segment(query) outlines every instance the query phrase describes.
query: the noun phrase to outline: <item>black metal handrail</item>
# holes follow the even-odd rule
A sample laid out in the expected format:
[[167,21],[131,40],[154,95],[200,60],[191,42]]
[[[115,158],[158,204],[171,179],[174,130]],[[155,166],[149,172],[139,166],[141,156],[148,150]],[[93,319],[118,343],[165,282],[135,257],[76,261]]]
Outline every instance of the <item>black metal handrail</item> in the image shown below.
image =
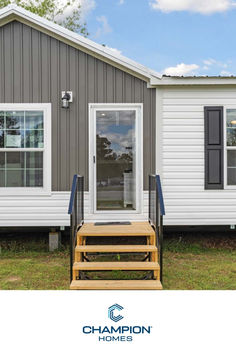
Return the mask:
[[68,213],[70,216],[70,279],[72,282],[73,276],[73,270],[74,256],[76,244],[76,237],[78,229],[83,225],[84,221],[84,177],[76,174],[73,178],[72,186],[71,191]]
[[165,214],[165,209],[163,196],[160,177],[159,175],[149,175],[149,222],[155,231],[156,237],[156,242],[158,250],[158,254],[160,269],[160,279],[162,282],[163,270],[163,217]]

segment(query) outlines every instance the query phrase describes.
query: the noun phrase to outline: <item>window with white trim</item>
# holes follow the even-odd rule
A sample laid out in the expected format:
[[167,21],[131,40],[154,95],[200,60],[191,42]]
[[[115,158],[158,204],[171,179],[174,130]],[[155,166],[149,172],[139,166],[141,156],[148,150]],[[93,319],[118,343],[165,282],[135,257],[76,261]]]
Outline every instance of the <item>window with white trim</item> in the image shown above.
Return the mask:
[[47,190],[48,188],[47,172],[50,176],[50,171],[44,171],[49,165],[49,160],[47,155],[49,143],[45,139],[50,135],[45,131],[48,129],[45,119],[47,108],[45,104],[28,104],[8,105],[4,104],[0,106],[0,188],[16,190],[27,189]]
[[236,185],[236,108],[232,109],[227,108],[226,111],[226,158],[227,164],[226,169],[227,181],[227,185],[230,186]]

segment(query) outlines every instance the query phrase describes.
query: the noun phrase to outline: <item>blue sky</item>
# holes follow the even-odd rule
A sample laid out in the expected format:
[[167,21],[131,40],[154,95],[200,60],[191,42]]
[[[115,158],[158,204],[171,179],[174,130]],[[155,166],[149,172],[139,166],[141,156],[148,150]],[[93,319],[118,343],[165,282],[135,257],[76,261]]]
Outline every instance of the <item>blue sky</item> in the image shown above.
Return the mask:
[[236,74],[236,48],[235,44],[236,24],[236,5],[234,0],[81,0],[88,7],[84,15],[90,34],[89,38],[101,44],[120,50],[122,54],[161,73],[187,75],[191,74],[202,75],[229,75]]

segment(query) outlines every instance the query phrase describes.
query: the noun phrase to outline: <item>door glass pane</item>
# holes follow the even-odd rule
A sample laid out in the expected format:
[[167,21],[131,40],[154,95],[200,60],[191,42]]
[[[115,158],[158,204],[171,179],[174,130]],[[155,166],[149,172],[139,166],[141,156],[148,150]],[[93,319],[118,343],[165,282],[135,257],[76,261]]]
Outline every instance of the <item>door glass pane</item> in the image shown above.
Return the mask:
[[135,129],[136,123],[134,110],[118,111],[101,111],[96,111],[96,158],[97,178],[96,182],[97,188],[97,210],[136,210],[136,144]]

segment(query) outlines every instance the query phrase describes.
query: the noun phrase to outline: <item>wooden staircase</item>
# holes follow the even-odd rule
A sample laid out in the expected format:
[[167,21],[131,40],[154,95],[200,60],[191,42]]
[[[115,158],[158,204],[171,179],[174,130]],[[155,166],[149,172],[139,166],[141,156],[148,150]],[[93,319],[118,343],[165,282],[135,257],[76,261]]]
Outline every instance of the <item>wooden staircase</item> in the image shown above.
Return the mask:
[[[71,290],[158,290],[162,289],[162,285],[160,281],[160,267],[158,263],[158,252],[156,244],[156,237],[155,232],[148,222],[133,222],[129,225],[96,225],[92,223],[83,224],[77,233],[77,244],[75,250],[73,269],[73,279],[70,286]],[[134,271],[152,271],[152,280],[88,280],[82,278],[83,272],[90,271],[113,271],[111,270]],[[89,261],[88,256],[93,253],[100,254],[125,254],[129,253],[136,254],[144,254],[144,261]],[[103,237],[116,237],[120,238],[133,237],[137,238],[141,237],[146,239],[145,244],[132,245],[122,244],[116,244],[112,245],[102,244],[98,241]],[[89,238],[95,237],[98,244],[93,245],[89,244]]]

